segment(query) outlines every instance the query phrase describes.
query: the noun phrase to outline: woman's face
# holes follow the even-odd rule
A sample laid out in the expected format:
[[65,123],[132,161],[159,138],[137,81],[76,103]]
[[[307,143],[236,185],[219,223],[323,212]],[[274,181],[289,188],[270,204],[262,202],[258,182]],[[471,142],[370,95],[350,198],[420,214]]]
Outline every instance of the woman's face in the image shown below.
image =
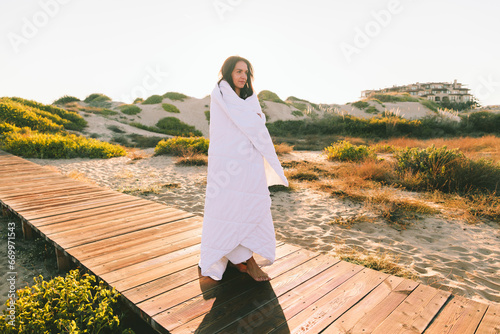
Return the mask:
[[248,68],[247,64],[243,61],[238,61],[240,62],[237,62],[232,72],[232,79],[235,86],[235,88],[241,89],[244,87],[247,80]]

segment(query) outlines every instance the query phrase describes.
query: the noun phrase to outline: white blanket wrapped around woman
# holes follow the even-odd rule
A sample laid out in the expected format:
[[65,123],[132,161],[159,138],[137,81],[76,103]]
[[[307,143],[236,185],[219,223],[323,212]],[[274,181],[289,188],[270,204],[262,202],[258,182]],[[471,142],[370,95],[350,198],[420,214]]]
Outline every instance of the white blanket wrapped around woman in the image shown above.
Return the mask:
[[207,183],[201,246],[200,265],[202,275],[220,280],[227,266],[228,258],[235,258],[249,251],[261,255],[270,264],[274,262],[276,244],[274,228],[271,212],[271,200],[268,186],[278,184],[289,186],[278,158],[271,137],[265,124],[266,120],[257,97],[255,93],[245,99],[240,98],[226,80],[222,80],[214,89],[211,95],[210,114],[210,130],[208,156]]

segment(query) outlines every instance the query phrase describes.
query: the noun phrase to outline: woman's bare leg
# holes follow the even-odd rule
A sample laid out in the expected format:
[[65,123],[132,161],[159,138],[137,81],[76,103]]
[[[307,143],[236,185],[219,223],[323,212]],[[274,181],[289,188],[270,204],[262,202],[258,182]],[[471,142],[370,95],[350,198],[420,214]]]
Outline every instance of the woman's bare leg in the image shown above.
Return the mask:
[[268,274],[263,271],[258,265],[255,260],[253,256],[245,262],[247,263],[246,267],[246,271],[254,280],[259,281],[268,281],[271,279],[268,275]]

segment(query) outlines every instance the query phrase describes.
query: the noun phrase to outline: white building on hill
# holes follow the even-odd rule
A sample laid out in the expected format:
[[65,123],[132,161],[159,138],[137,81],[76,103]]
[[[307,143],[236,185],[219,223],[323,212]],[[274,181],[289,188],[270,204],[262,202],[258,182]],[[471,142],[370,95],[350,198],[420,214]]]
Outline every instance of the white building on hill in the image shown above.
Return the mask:
[[455,79],[453,83],[436,82],[422,83],[416,82],[418,83],[402,86],[395,86],[378,90],[366,90],[361,92],[361,98],[366,98],[372,95],[376,94],[393,93],[397,92],[406,93],[415,96],[423,97],[436,102],[446,101],[455,102],[465,102],[473,100],[473,96],[469,93],[470,89],[463,87],[464,85],[460,83]]

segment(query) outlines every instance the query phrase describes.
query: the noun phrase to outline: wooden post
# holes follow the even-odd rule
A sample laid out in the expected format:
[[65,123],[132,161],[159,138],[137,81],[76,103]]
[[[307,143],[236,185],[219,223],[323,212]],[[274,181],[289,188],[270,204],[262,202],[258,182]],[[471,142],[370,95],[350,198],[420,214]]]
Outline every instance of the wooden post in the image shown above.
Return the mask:
[[55,247],[56,254],[57,260],[57,264],[59,271],[64,272],[68,271],[70,267],[70,258],[63,253],[65,252],[59,249],[60,248]]
[[33,230],[25,220],[23,220],[22,223],[22,227],[23,235],[25,240],[32,240],[33,238]]
[[7,217],[11,216],[10,215],[10,212],[9,211],[5,205],[2,205],[2,216]]

